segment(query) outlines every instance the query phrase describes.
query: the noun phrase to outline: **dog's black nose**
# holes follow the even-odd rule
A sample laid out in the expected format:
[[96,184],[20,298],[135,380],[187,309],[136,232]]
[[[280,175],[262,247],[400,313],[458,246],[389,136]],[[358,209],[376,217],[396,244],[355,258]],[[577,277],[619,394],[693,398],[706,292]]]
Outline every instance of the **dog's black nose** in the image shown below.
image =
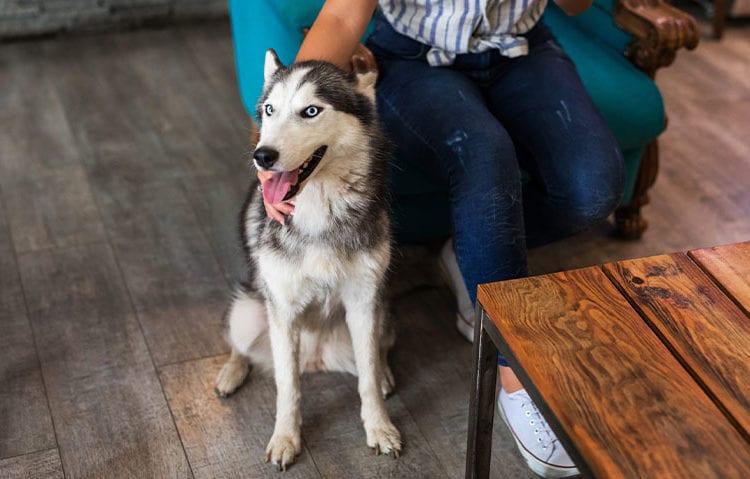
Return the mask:
[[267,147],[261,147],[256,149],[253,156],[258,166],[264,168],[268,168],[272,167],[277,160],[279,156],[279,152],[273,148]]

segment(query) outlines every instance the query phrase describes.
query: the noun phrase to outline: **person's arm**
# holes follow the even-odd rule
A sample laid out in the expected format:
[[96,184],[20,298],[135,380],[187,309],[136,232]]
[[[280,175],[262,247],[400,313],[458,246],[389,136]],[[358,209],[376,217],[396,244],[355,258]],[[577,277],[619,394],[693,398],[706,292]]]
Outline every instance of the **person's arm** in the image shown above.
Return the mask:
[[592,0],[554,0],[557,5],[567,14],[571,16],[579,15],[588,9],[592,4]]
[[296,58],[297,62],[308,60],[323,60],[331,62],[346,70],[351,70],[351,59],[371,19],[377,4],[377,0],[326,0],[318,16],[304,39]]
[[[326,0],[315,21],[306,36],[299,50],[295,61],[299,62],[307,60],[322,60],[330,62],[346,70],[351,70],[351,60],[370,21],[377,4],[377,0]],[[286,215],[292,214],[294,210],[293,201],[270,204],[264,201],[264,205],[268,216],[284,225]],[[257,172],[261,184],[272,176],[273,172]]]

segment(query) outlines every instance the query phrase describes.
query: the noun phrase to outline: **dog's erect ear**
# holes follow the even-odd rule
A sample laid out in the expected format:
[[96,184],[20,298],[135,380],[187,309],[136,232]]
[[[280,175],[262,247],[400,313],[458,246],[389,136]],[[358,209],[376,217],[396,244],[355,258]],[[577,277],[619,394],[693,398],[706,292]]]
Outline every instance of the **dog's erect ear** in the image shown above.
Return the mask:
[[377,72],[373,71],[368,71],[356,74],[357,86],[357,91],[358,91],[366,96],[374,102],[375,100],[375,86],[377,78]]
[[265,56],[264,73],[264,81],[267,83],[270,79],[283,65],[279,59],[276,53],[273,49],[268,49]]

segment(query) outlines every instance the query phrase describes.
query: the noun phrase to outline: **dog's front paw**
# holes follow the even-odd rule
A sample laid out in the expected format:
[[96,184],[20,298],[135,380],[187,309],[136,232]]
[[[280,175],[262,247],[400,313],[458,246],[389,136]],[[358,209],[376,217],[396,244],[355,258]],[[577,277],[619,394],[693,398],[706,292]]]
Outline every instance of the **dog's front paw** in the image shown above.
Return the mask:
[[232,394],[245,380],[249,371],[249,368],[246,362],[238,361],[233,361],[230,359],[221,369],[217,376],[215,384],[215,390],[218,396],[222,397],[226,397]]
[[376,454],[392,454],[395,458],[399,457],[402,448],[399,430],[387,419],[371,426],[365,425],[365,429],[367,438],[367,445],[375,450]]
[[279,434],[275,433],[270,440],[266,450],[266,462],[270,462],[277,466],[280,471],[285,471],[287,467],[293,463],[296,457],[301,451],[301,440],[299,434],[294,435],[284,434]]

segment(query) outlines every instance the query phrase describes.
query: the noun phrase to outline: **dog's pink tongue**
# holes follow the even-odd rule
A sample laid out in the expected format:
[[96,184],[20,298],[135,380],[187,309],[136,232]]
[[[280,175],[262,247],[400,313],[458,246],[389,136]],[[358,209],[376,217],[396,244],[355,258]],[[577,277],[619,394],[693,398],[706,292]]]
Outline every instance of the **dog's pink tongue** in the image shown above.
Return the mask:
[[274,173],[272,177],[267,180],[263,183],[263,195],[267,203],[271,203],[272,204],[281,202],[288,192],[293,184],[296,184],[298,177],[298,170],[294,170],[278,173]]

